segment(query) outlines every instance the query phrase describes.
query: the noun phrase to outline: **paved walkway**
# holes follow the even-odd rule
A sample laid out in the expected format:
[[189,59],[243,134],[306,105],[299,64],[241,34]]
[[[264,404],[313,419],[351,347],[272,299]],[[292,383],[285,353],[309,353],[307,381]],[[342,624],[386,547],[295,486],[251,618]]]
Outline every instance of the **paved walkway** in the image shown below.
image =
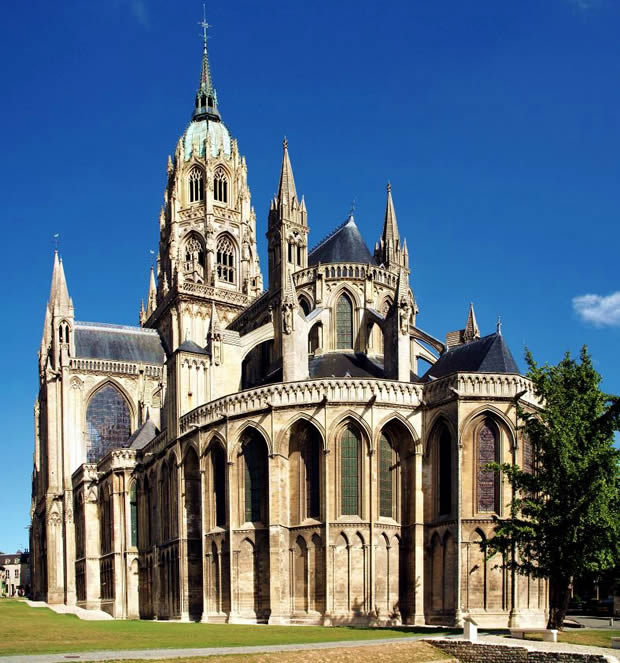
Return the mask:
[[[0,663],[66,663],[70,661],[98,661],[132,659],[152,660],[159,659],[172,659],[184,657],[203,657],[216,655],[253,654],[276,652],[381,646],[390,643],[404,643],[417,640],[426,640],[432,643],[433,637],[423,635],[365,641],[347,641],[301,644],[262,646],[171,649],[101,651],[95,652],[77,652],[35,655],[31,654],[23,655],[0,656]],[[482,635],[477,639],[481,643],[524,647],[531,650],[567,652],[586,654],[601,654],[607,657],[610,663],[620,663],[620,659],[614,650],[596,647],[558,643],[539,642],[495,636]],[[446,639],[446,636],[436,636],[440,639]]]

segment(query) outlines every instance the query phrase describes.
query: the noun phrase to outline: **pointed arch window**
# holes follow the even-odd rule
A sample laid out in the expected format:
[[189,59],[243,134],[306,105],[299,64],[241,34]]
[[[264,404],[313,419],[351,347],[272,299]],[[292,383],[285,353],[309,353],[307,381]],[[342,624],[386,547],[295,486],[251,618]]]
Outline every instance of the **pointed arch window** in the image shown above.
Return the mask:
[[395,475],[394,470],[396,466],[396,458],[394,450],[390,442],[385,435],[382,434],[379,442],[379,488],[380,508],[379,513],[381,517],[394,518],[394,483]]
[[191,236],[185,244],[184,257],[184,273],[192,276],[194,281],[200,282],[204,282],[204,263],[205,265],[204,250],[202,244],[196,236]]
[[111,449],[123,447],[127,441],[131,433],[130,413],[128,405],[118,388],[109,383],[98,390],[91,398],[86,411],[87,435],[87,462],[95,463]]
[[199,202],[204,200],[204,175],[203,170],[196,166],[197,167],[192,168],[189,174],[188,182],[189,188],[189,202],[192,203]]
[[217,443],[212,449],[211,454],[212,476],[212,492],[214,503],[214,509],[215,525],[219,527],[225,527],[226,523],[225,487],[226,467],[226,459],[224,450]]
[[359,515],[360,511],[359,501],[359,480],[360,458],[360,446],[361,440],[359,434],[352,426],[348,426],[344,431],[341,442],[341,513],[344,515]]
[[488,463],[499,462],[498,451],[498,433],[496,427],[490,420],[486,419],[478,429],[477,438],[477,506],[479,512],[499,512],[499,480],[498,473],[487,468]]
[[235,262],[236,264],[235,248],[231,239],[225,235],[218,239],[216,249],[217,276],[219,280],[229,283],[234,284],[236,280],[236,275]]
[[244,485],[245,508],[245,522],[266,522],[266,513],[265,494],[267,473],[265,448],[261,440],[253,436],[245,445],[243,451],[245,470]]
[[447,428],[443,426],[439,435],[438,454],[438,462],[439,470],[438,474],[439,484],[439,515],[449,515],[452,510],[452,445],[450,433]]
[[351,300],[346,294],[342,294],[337,301],[336,312],[336,345],[337,349],[349,349],[353,347],[353,306]]
[[131,540],[131,546],[136,547],[138,544],[138,513],[137,490],[135,481],[130,488],[130,518]]
[[214,200],[225,203],[228,203],[228,179],[225,171],[221,168],[217,168],[214,174]]

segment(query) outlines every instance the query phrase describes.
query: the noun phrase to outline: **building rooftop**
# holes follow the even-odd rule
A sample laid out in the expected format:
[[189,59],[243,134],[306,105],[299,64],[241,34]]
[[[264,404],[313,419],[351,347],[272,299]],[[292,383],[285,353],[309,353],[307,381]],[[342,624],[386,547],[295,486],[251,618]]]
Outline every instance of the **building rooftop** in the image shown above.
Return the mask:
[[353,262],[367,264],[376,264],[375,260],[368,249],[356,224],[351,214],[346,222],[337,228],[310,251],[308,257],[308,265],[324,263]]
[[163,365],[165,358],[164,350],[159,335],[155,330],[138,327],[100,323],[75,321],[75,330],[74,335],[76,357],[135,362],[159,365]]

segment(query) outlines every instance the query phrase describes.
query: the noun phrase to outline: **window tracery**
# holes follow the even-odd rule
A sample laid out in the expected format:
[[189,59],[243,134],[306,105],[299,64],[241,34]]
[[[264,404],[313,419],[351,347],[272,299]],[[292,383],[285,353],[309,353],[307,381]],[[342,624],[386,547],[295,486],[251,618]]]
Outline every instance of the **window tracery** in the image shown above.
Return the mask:
[[193,276],[193,280],[200,282],[204,282],[204,250],[202,245],[196,236],[191,236],[185,244],[185,252],[184,271],[185,273]]
[[192,203],[204,201],[204,173],[199,167],[195,166],[191,170],[188,177],[189,191],[189,202]]
[[478,430],[477,437],[477,506],[479,512],[498,512],[498,494],[499,484],[497,472],[487,468],[488,463],[498,462],[498,436],[492,423],[487,418]]
[[393,518],[394,514],[393,505],[394,489],[394,476],[393,471],[395,464],[395,454],[389,440],[382,433],[379,443],[379,480],[380,516],[384,517]]
[[87,462],[91,463],[96,462],[110,450],[116,448],[123,447],[131,433],[130,412],[127,402],[119,390],[111,384],[107,384],[96,392],[91,398],[87,408],[86,417],[88,439],[87,448]]
[[228,203],[228,179],[225,171],[221,168],[217,168],[214,174],[214,200],[225,203]]
[[235,257],[235,248],[232,241],[228,236],[224,235],[218,239],[216,249],[216,256],[217,276],[219,280],[229,283],[234,284],[236,280]]

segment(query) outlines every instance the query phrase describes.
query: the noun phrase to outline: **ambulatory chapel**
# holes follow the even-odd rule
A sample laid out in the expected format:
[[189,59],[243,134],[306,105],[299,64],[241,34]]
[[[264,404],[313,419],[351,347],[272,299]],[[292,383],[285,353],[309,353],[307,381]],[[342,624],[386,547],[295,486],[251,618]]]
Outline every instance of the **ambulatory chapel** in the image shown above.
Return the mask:
[[[531,451],[517,430],[517,406],[537,408],[532,385],[519,371],[500,329],[482,336],[472,307],[461,314],[465,327],[438,339],[419,328],[407,244],[398,226],[392,192],[387,186],[385,210],[370,252],[352,214],[326,237],[309,241],[310,216],[295,183],[288,143],[284,141],[277,193],[258,220],[251,202],[245,158],[222,118],[211,76],[205,34],[200,78],[191,119],[168,160],[157,257],[136,326],[78,321],[71,296],[62,261],[56,252],[39,356],[39,392],[36,400],[31,542],[34,599],[104,611],[117,618],[241,623],[358,624],[460,624],[467,615],[485,626],[543,625],[546,619],[548,583],[509,572],[498,557],[487,558],[484,544],[498,519],[509,517],[510,487],[488,464],[497,460],[531,468]],[[257,232],[267,234],[267,282],[263,281],[257,246]]]

